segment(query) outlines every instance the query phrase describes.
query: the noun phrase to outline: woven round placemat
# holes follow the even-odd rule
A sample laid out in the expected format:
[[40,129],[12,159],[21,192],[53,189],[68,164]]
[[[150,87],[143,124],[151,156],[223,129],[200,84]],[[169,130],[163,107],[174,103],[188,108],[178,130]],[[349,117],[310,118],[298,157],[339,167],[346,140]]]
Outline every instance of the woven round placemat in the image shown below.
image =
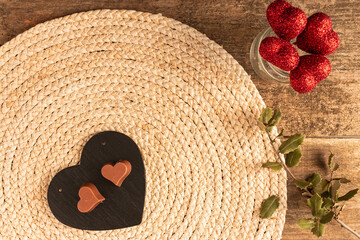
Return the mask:
[[[194,29],[175,20],[152,14],[125,10],[99,10],[75,14],[40,24],[13,39],[0,48],[0,102],[1,106],[0,133],[1,140],[0,155],[0,239],[215,239],[280,239],[285,220],[286,204],[286,175],[284,171],[276,173],[261,167],[262,162],[276,161],[276,156],[266,135],[255,125],[264,104],[256,88],[241,66],[221,47]],[[109,231],[89,231],[74,229],[61,224],[53,215],[47,203],[47,189],[51,180],[58,171],[69,166],[78,164],[83,146],[92,135],[107,130],[119,131],[128,135],[137,143],[142,152],[146,171],[146,196],[143,221],[141,225],[129,228]],[[259,216],[261,202],[273,194],[280,196],[280,206],[272,218],[263,220]]]

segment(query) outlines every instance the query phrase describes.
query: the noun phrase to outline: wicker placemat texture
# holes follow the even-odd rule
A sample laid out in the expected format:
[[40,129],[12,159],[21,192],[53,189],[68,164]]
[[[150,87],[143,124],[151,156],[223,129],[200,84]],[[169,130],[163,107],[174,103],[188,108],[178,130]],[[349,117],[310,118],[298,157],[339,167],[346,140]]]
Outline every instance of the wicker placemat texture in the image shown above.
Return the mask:
[[[0,102],[1,106],[0,131],[1,142],[0,153],[0,239],[280,239],[285,220],[286,204],[286,172],[275,173],[260,167],[263,162],[277,160],[267,136],[259,130],[256,123],[264,104],[256,88],[242,67],[221,47],[194,29],[177,21],[158,15],[126,10],[99,10],[75,14],[40,24],[18,36],[0,48]],[[55,174],[63,168],[78,164],[83,146],[90,137],[99,132],[108,130],[118,131],[128,135],[137,143],[142,152],[146,170],[146,198],[142,225],[130,228],[110,231],[86,231],[70,228],[60,223],[51,213],[46,198],[48,185]],[[271,219],[261,220],[259,216],[261,202],[272,194],[280,195],[280,206]]]

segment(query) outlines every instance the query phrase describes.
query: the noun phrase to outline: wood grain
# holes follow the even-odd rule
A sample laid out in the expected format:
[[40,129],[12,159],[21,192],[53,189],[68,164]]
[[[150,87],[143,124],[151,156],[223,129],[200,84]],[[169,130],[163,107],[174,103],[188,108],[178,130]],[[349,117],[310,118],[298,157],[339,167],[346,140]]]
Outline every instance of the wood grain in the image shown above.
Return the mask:
[[[288,84],[279,84],[275,82],[265,81],[256,76],[249,61],[249,50],[252,41],[259,32],[268,26],[265,15],[266,7],[272,0],[134,0],[61,0],[0,0],[0,44],[4,43],[20,33],[41,22],[77,12],[103,8],[118,9],[131,9],[155,13],[161,13],[165,16],[176,19],[195,28],[224,47],[245,69],[249,73],[268,106],[281,108],[284,116],[281,126],[287,129],[287,134],[301,132],[313,137],[319,136],[324,138],[311,138],[306,140],[304,148],[305,156],[302,164],[296,169],[295,174],[301,177],[314,170],[324,174],[324,161],[330,150],[334,152],[341,164],[339,175],[345,175],[354,181],[344,189],[346,190],[360,185],[359,172],[360,159],[359,138],[337,138],[341,136],[360,136],[360,116],[358,112],[360,107],[359,81],[360,71],[360,56],[357,52],[360,48],[359,34],[360,30],[360,5],[357,0],[324,0],[320,1],[306,0],[288,0],[294,5],[301,8],[309,15],[318,11],[324,12],[331,16],[334,28],[341,37],[341,45],[337,52],[329,56],[333,69],[331,75],[318,86],[313,92],[303,95],[294,92]],[[299,202],[298,190],[289,184],[289,205],[283,239],[317,239],[308,232],[299,229],[296,225],[296,220],[300,217],[309,215],[308,208]],[[340,218],[360,233],[360,196],[351,200]],[[336,223],[331,223],[327,228],[327,233],[325,239],[356,239]],[[335,138],[325,138],[330,136]]]
[[357,52],[360,47],[359,35],[360,31],[360,6],[357,0],[325,0],[321,1],[305,0],[298,1],[288,0],[293,4],[301,8],[309,15],[318,11],[325,12],[332,17],[334,29],[340,34],[341,44],[337,52],[329,56],[333,69],[331,75],[324,81],[311,93],[303,95],[294,92],[288,84],[280,84],[259,79],[252,70],[249,59],[249,50],[251,42],[260,31],[268,26],[265,15],[266,7],[272,1],[256,0],[199,0],[195,1],[183,0],[107,0],[103,1],[89,0],[80,1],[76,0],[33,0],[29,1],[15,0],[0,0],[0,44],[4,43],[25,30],[41,22],[76,12],[102,8],[108,8],[131,9],[156,13],[161,13],[187,24],[204,33],[221,45],[238,60],[248,73],[253,76],[253,80],[268,105],[282,107],[285,117],[282,126],[294,131],[298,130],[310,136],[360,136],[360,125],[353,124],[360,121],[360,115],[357,111],[360,107],[359,83],[360,69],[360,56]]
[[[322,175],[327,175],[329,172],[326,166],[330,152],[335,153],[335,160],[340,166],[334,177],[345,177],[353,181],[341,187],[340,195],[344,194],[348,191],[360,187],[360,139],[346,138],[309,138],[305,140],[302,150],[303,150],[303,155],[302,161],[298,167],[293,168],[293,172],[296,177],[302,178],[306,178],[312,173],[317,172]],[[289,179],[288,184],[288,208],[285,227],[283,234],[283,240],[289,240],[318,239],[309,231],[298,228],[296,224],[297,220],[302,217],[307,218],[311,217],[311,212],[304,200],[300,195],[300,192]],[[360,233],[360,193],[347,202],[343,212],[341,213],[340,218],[342,220],[353,229]],[[338,240],[348,239],[358,239],[346,230],[341,228],[339,224],[333,221],[327,225],[324,239]]]

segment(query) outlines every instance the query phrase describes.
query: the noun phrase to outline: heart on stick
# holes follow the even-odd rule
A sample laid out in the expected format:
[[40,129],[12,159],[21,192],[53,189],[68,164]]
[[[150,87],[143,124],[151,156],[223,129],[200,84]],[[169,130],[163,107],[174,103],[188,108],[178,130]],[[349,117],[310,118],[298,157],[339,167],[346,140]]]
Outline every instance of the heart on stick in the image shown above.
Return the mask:
[[78,194],[80,198],[80,199],[77,205],[78,210],[83,213],[89,212],[93,210],[97,205],[105,200],[105,199],[98,190],[94,184],[90,183],[86,183],[79,189],[79,193]]
[[336,51],[340,43],[340,39],[338,35],[332,28],[332,23],[330,18],[327,14],[319,12],[314,14],[308,18],[307,24],[305,30],[298,36],[295,44],[302,50],[309,53],[324,55],[328,55]]
[[123,182],[130,173],[131,171],[131,165],[129,161],[124,160],[117,162],[114,166],[112,163],[108,163],[103,166],[101,170],[103,177],[109,180],[119,187],[121,186]]
[[290,71],[294,69],[298,65],[299,61],[299,55],[297,51],[292,44],[280,38],[276,37],[266,37],[261,43],[259,48],[259,52],[262,57],[269,62],[278,67],[286,71]]
[[288,41],[296,37],[305,29],[307,21],[306,15],[303,10],[294,7],[286,1],[282,0],[276,0],[269,5],[266,13],[268,21],[270,25],[276,34],[283,39]]
[[290,72],[290,83],[294,90],[300,93],[306,93],[312,91],[320,81],[324,80],[331,72],[331,66],[330,62],[326,57],[319,55],[306,55],[300,57],[300,63],[295,69]]

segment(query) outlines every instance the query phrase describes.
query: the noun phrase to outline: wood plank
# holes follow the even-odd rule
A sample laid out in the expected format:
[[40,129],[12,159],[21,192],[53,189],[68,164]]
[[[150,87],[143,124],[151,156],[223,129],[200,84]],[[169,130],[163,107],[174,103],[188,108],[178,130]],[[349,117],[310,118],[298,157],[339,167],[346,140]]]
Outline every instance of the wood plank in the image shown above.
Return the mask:
[[[93,0],[35,0],[31,1],[11,0],[0,0],[0,45],[29,28],[41,22],[76,12],[102,8],[132,9],[136,10],[162,14],[180,21],[193,27],[204,33],[221,45],[253,76],[253,80],[267,104],[272,107],[280,107],[284,113],[284,117],[280,127],[284,127],[288,130],[287,134],[301,132],[311,136],[337,136],[342,135],[353,136],[360,136],[360,125],[355,124],[360,120],[358,112],[360,101],[359,97],[360,55],[356,53],[360,49],[359,32],[360,6],[356,0],[327,0],[319,1],[305,0],[301,1],[289,0],[294,5],[303,8],[306,13],[311,14],[317,11],[322,11],[330,15],[333,21],[334,29],[340,34],[341,44],[337,52],[329,57],[332,64],[333,70],[329,78],[321,83],[314,92],[304,95],[300,95],[293,91],[289,85],[261,80],[255,74],[251,67],[249,59],[249,51],[252,39],[263,29],[267,27],[265,12],[267,5],[272,1],[254,0],[224,0],[220,1],[210,0],[199,0],[195,1],[185,0],[124,0],[120,1],[112,0],[97,1]],[[307,173],[317,171],[324,173],[324,162],[330,150],[334,152],[341,163],[338,175],[345,175],[354,181],[343,190],[360,186],[359,172],[360,158],[359,139],[326,139],[316,138],[306,140],[304,148],[304,159],[301,165],[294,170],[296,175],[305,177]],[[298,201],[298,190],[290,184],[288,193],[289,205],[283,239],[317,239],[307,231],[299,229],[296,225],[297,218],[310,216],[308,209]],[[351,200],[341,216],[342,220],[355,229],[360,233],[360,197],[358,196]],[[332,222],[327,228],[326,239],[355,239],[352,235]]]
[[360,125],[354,123],[360,121],[358,110],[360,106],[359,84],[360,68],[360,56],[357,52],[360,47],[359,35],[360,29],[358,22],[360,18],[360,6],[356,0],[326,0],[320,1],[306,0],[302,1],[288,0],[295,5],[302,8],[308,15],[318,11],[324,11],[332,17],[334,28],[339,34],[341,39],[341,45],[337,52],[329,56],[333,70],[328,79],[324,81],[311,93],[303,95],[294,92],[288,84],[280,84],[259,79],[252,70],[249,58],[249,49],[252,41],[259,32],[268,26],[265,15],[266,7],[272,1],[255,0],[247,1],[229,0],[216,1],[202,0],[193,1],[185,0],[125,0],[121,1],[111,0],[100,1],[92,0],[77,1],[71,0],[35,0],[31,1],[11,0],[0,0],[0,45],[27,29],[41,22],[76,12],[102,8],[131,9],[156,13],[161,13],[166,16],[174,18],[191,26],[206,34],[222,46],[237,59],[247,72],[253,76],[254,81],[268,106],[279,107],[284,111],[284,120],[281,125],[293,131],[299,131],[311,136],[360,135]]
[[[335,154],[335,161],[341,166],[336,173],[336,177],[345,177],[353,181],[343,186],[340,195],[341,195],[352,189],[359,188],[360,184],[360,139],[338,138],[309,138],[305,140],[303,147],[303,156],[302,161],[298,167],[293,168],[293,172],[296,177],[302,178],[306,178],[312,173],[317,172],[323,175],[330,174],[326,166],[330,151]],[[304,198],[300,196],[299,190],[289,180],[288,189],[288,208],[285,227],[283,234],[283,240],[289,240],[318,239],[308,230],[302,230],[296,224],[297,220],[302,217],[307,218],[311,217],[311,211],[306,205]],[[347,202],[346,206],[340,216],[340,219],[356,231],[360,232],[360,193]],[[346,230],[341,228],[339,224],[334,221],[326,225],[325,235],[324,239],[340,240],[347,239],[358,239]]]

